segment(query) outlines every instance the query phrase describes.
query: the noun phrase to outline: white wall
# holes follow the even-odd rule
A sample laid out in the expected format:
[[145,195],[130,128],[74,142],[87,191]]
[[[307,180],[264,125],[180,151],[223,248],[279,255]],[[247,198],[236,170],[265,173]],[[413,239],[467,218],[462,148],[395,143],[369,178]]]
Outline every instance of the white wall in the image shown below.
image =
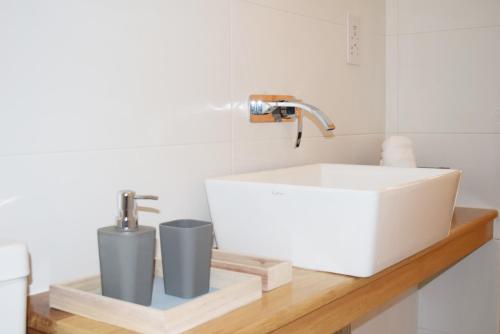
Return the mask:
[[419,289],[419,303],[418,318],[419,334],[468,334],[472,333],[497,334],[498,311],[497,307],[498,297],[498,241],[488,243],[459,262]]
[[418,306],[418,294],[415,288],[410,290],[373,312],[354,322],[351,327],[353,334],[417,334]]
[[[141,223],[151,225],[180,217],[210,219],[203,184],[204,178],[239,172],[315,162],[376,163],[385,129],[384,110],[385,41],[384,0],[291,1],[169,0],[125,1],[113,0],[67,1],[5,0],[0,2],[0,186],[0,236],[27,241],[32,257],[33,280],[30,293],[45,291],[50,283],[98,273],[96,228],[114,223],[116,190],[127,188],[160,196],[159,203],[147,203],[160,209],[160,214],[142,213]],[[282,93],[295,95],[319,107],[330,115],[338,127],[335,138],[325,139],[313,125],[306,121],[302,148],[294,149],[295,124],[249,124],[244,103],[251,93]],[[345,65],[346,26],[344,17],[348,11],[360,15],[362,24],[362,66]]]
[[[500,1],[496,0],[387,0],[386,52],[387,56],[386,73],[387,132],[407,135],[414,141],[419,166],[445,166],[464,170],[458,201],[459,205],[500,208]],[[457,334],[476,333],[492,334],[497,332],[498,277],[495,268],[498,264],[497,241],[493,241],[431,282],[420,290],[420,307],[419,326],[422,334],[447,333]]]

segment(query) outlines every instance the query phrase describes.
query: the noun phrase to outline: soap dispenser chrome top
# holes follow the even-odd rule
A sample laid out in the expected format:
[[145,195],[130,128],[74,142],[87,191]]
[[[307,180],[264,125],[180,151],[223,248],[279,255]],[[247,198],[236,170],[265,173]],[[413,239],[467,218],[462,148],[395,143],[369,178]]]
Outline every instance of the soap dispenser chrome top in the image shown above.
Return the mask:
[[153,200],[158,200],[159,196],[149,195],[137,195],[134,191],[130,190],[123,190],[118,192],[118,208],[117,225],[121,230],[133,232],[138,230],[138,217],[136,200],[140,199]]

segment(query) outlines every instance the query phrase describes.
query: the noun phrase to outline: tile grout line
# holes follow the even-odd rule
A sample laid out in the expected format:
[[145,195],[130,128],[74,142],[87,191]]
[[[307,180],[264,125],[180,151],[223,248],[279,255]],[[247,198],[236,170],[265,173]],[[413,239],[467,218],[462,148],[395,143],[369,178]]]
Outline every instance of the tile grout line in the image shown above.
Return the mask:
[[399,134],[400,126],[400,120],[399,99],[399,87],[400,79],[399,75],[400,65],[400,61],[399,38],[399,0],[396,0],[396,51],[397,55],[396,60],[396,111],[396,134]]
[[0,159],[7,158],[30,156],[57,155],[66,154],[94,153],[99,152],[111,152],[128,151],[147,150],[151,150],[167,148],[172,148],[190,146],[208,145],[221,144],[230,144],[230,141],[224,140],[219,141],[200,142],[178,143],[142,146],[122,147],[115,147],[95,148],[67,150],[58,150],[41,152],[37,152],[17,153],[0,155]]
[[285,13],[309,19],[317,20],[335,25],[342,26],[346,26],[346,24],[337,22],[330,20],[313,16],[307,15],[302,14],[297,12],[275,7],[269,5],[265,5],[251,0],[240,0],[262,8],[265,8]]
[[398,131],[398,133],[417,135],[465,135],[463,136],[469,135],[476,136],[487,135],[491,135],[496,136],[500,135],[500,132],[458,132],[448,131],[450,132],[440,131],[433,132],[427,131],[420,131],[422,132],[416,131]]
[[[267,138],[257,139],[245,140],[245,139],[234,141],[238,144],[247,143],[253,143],[272,142],[285,141],[289,141],[293,144],[296,137],[278,137],[276,138]],[[336,137],[341,138],[351,137],[372,136],[384,136],[386,132],[377,132],[375,133],[358,133],[339,135],[335,135],[332,139]],[[324,136],[320,135],[321,136],[312,136],[302,137],[302,141],[314,141],[323,139],[327,141]]]
[[429,332],[433,332],[435,334],[450,334],[452,333],[446,332],[444,332],[440,330],[433,329],[426,327],[424,327],[419,325],[418,324],[417,329],[422,329]]
[[233,61],[232,56],[233,44],[233,28],[232,24],[233,20],[233,0],[229,0],[229,51],[228,49],[229,57],[229,92],[230,104],[231,126],[231,174],[235,174],[235,129],[234,102],[233,79]]
[[406,36],[419,35],[426,34],[439,33],[448,32],[478,30],[483,30],[495,28],[500,28],[500,24],[491,24],[493,25],[475,26],[467,27],[447,28],[425,31],[411,32],[403,33],[399,32],[399,26],[398,28],[398,32],[395,34],[388,34],[391,35]]
[[[310,15],[301,14],[301,13],[271,6],[262,4],[251,0],[240,0],[258,7],[265,8],[284,13],[300,17],[318,21],[322,22],[341,27],[347,27],[346,22],[342,23],[328,19],[326,19]],[[368,32],[369,35],[379,36],[380,37],[384,37],[386,33],[378,32]],[[345,16],[345,12],[343,16]]]
[[[18,157],[52,155],[87,153],[129,151],[146,150],[150,150],[181,147],[189,146],[212,145],[221,145],[226,144],[233,145],[236,143],[247,143],[267,141],[279,141],[292,140],[293,142],[294,137],[279,137],[275,138],[269,138],[242,140],[229,140],[213,141],[165,144],[161,145],[156,145],[129,147],[119,147],[97,148],[82,149],[39,152],[33,152],[6,154],[0,154],[0,159],[14,158]],[[445,132],[441,131],[435,132],[398,131],[393,133],[413,135],[432,135],[475,136],[500,136],[500,132]],[[385,130],[380,132],[350,133],[334,135],[336,137],[345,137],[368,136],[385,135],[389,132]],[[316,136],[309,136],[303,137],[303,140],[314,140],[324,138],[324,136],[318,135]]]
[[[86,153],[107,152],[133,151],[144,150],[151,150],[189,146],[212,145],[221,145],[226,144],[233,145],[237,143],[254,143],[266,141],[272,142],[273,141],[282,141],[289,140],[293,141],[295,137],[283,137],[279,138],[268,138],[233,141],[228,141],[226,140],[222,141],[200,142],[180,143],[160,145],[129,147],[103,148],[68,150],[40,152],[34,152],[11,154],[0,155],[0,159],[4,159],[21,157],[34,156],[58,155],[67,154],[77,154]],[[363,136],[384,135],[384,132],[376,132],[372,133],[356,133],[335,135],[337,137],[348,137]],[[307,136],[302,139],[306,141],[324,138],[323,136]]]

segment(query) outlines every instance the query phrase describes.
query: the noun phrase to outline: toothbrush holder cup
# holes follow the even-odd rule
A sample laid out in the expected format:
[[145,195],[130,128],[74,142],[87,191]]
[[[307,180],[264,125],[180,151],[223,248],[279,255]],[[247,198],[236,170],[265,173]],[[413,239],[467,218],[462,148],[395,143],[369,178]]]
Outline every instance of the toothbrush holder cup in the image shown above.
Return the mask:
[[207,293],[210,286],[210,270],[212,253],[213,237],[213,226],[211,222],[185,219],[161,223],[159,226],[162,262],[165,293],[171,295],[183,298],[192,298]]

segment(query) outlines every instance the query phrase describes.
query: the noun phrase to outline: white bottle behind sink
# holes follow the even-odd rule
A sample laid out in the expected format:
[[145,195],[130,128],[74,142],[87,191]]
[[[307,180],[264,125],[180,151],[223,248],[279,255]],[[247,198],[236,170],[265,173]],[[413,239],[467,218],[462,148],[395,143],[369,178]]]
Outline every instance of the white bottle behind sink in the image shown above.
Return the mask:
[[0,239],[0,312],[1,316],[0,327],[0,333],[18,334],[22,334],[26,333],[26,311],[29,267],[28,252],[26,246],[22,243],[4,239]]

